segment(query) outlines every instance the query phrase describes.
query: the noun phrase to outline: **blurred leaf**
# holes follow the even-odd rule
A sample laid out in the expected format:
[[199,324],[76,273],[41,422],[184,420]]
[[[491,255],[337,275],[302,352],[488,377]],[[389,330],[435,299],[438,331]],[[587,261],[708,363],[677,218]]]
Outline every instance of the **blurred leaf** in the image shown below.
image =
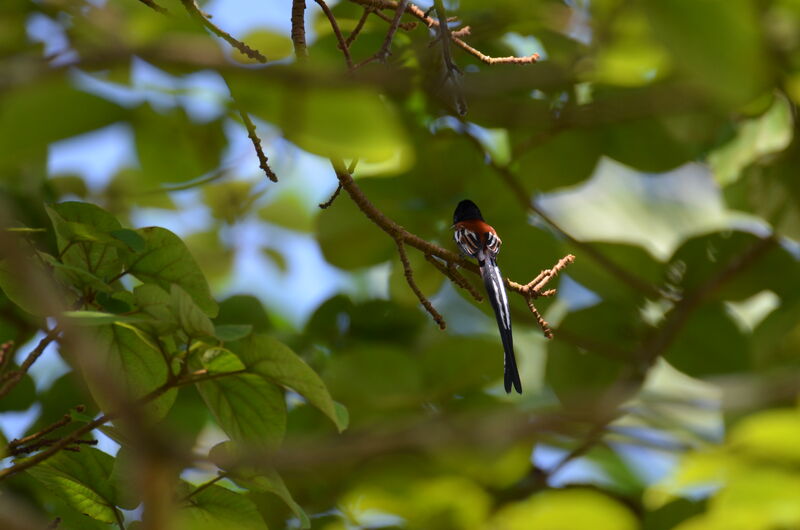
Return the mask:
[[334,403],[325,385],[318,375],[296,354],[284,344],[267,335],[253,334],[243,344],[239,355],[249,371],[259,375],[276,384],[292,389],[301,395],[332,420],[340,432],[347,427],[347,423],[341,423],[341,418],[334,407]]
[[350,159],[359,158],[374,161],[383,161],[391,158],[404,148],[406,143],[404,130],[391,105],[369,89],[354,87],[347,88],[335,87],[322,88],[311,85],[284,86],[275,84],[255,86],[246,78],[231,77],[229,81],[233,95],[239,103],[251,113],[281,128],[287,138],[308,152],[322,156]]
[[279,474],[273,470],[258,470],[251,468],[241,467],[233,469],[226,467],[225,462],[236,461],[238,449],[230,442],[222,442],[212,448],[208,455],[210,459],[227,472],[227,476],[237,484],[254,492],[266,492],[275,494],[284,501],[300,520],[301,528],[310,528],[310,520],[304,510],[296,503]]
[[277,198],[258,210],[259,217],[265,221],[293,230],[304,232],[309,232],[313,229],[314,223],[313,216],[308,210],[301,197],[295,193],[285,192],[280,194]]
[[62,451],[45,461],[31,468],[27,472],[80,512],[94,519],[108,523],[115,523],[120,515],[115,507],[118,494],[110,480],[114,459],[109,455],[91,447],[83,446],[79,452]]
[[349,409],[352,421],[356,423],[365,418],[385,418],[394,411],[416,407],[421,398],[422,380],[414,360],[408,356],[404,350],[392,346],[375,344],[375,345],[353,348],[339,354],[337,361],[326,366],[323,377],[331,393]]
[[4,145],[0,158],[0,167],[6,167],[11,163],[30,157],[53,142],[103,127],[125,118],[127,111],[121,107],[104,99],[76,89],[64,75],[57,75],[48,81],[29,84],[9,91],[3,94],[3,104],[0,108],[0,145]]
[[773,105],[761,116],[744,122],[738,129],[738,133],[736,137],[710,154],[708,159],[717,181],[723,186],[730,184],[739,178],[743,169],[751,163],[768,154],[781,151],[789,145],[793,135],[790,106],[784,98],[775,98]]
[[224,342],[236,341],[247,337],[253,330],[253,326],[248,324],[244,325],[223,324],[214,326],[214,336]]
[[535,143],[532,147],[525,150],[518,158],[519,164],[518,172],[535,191],[549,191],[555,188],[570,186],[581,182],[589,177],[597,164],[601,151],[602,139],[587,131],[571,130],[555,134],[554,136],[542,135],[543,140]]
[[668,2],[657,0],[647,0],[646,10],[657,39],[665,44],[672,54],[677,67],[692,76],[692,80],[701,85],[724,104],[742,104],[755,97],[765,87],[766,75],[765,60],[757,15],[753,3],[747,0],[735,0],[724,2],[713,1],[675,0]]
[[[626,397],[619,392],[607,393],[626,372],[626,362],[634,361],[634,349],[645,329],[636,307],[609,302],[604,302],[588,308],[569,313],[554,333],[561,338],[548,344],[546,379],[560,399],[567,407],[590,412],[596,407],[610,407]],[[632,392],[634,388],[626,388],[625,392]]]
[[752,365],[749,354],[749,338],[744,335],[731,318],[722,303],[712,303],[695,310],[663,357],[673,366],[690,376],[698,378],[729,373],[746,372]]
[[410,480],[397,484],[391,489],[368,483],[349,492],[342,503],[349,513],[353,514],[362,526],[370,526],[368,517],[371,512],[396,514],[406,521],[409,528],[426,528],[445,529],[478,528],[482,527],[489,512],[490,500],[486,492],[470,480],[457,476],[440,476],[416,480]]
[[86,198],[88,191],[85,181],[79,176],[71,175],[63,175],[65,176],[52,177],[48,179],[49,185],[53,188],[55,193],[58,198],[62,198],[66,195],[74,195],[80,198]]
[[800,412],[796,409],[779,409],[760,412],[749,416],[738,422],[730,432],[729,443],[733,449],[757,459],[794,465],[800,461],[800,447],[795,443],[800,437]]
[[[395,246],[391,238],[365,217],[355,204],[349,200],[337,200],[331,207],[323,211],[317,216],[316,225],[316,236],[326,260],[333,265],[340,268],[351,270],[378,264],[392,257],[396,251]],[[354,251],[351,246],[352,241],[358,241],[359,251]]]
[[[252,48],[257,50],[266,56],[269,61],[278,61],[289,57],[293,52],[293,47],[291,39],[284,34],[276,33],[267,29],[257,29],[246,34],[241,40]],[[233,53],[232,58],[238,62],[249,64],[258,63],[258,61],[251,59],[239,53]]]
[[215,319],[215,323],[219,328],[222,325],[237,325],[235,326],[247,325],[251,326],[254,332],[261,333],[269,331],[272,327],[269,317],[260,301],[255,296],[241,294],[231,296],[223,300],[219,305],[219,314]]
[[205,277],[182,240],[171,231],[158,227],[148,227],[136,231],[145,239],[145,247],[143,251],[126,254],[125,259],[127,271],[145,283],[152,282],[164,289],[170,289],[171,284],[176,284],[189,294],[206,315],[214,317],[218,312],[217,304],[211,296]]
[[[698,289],[713,279],[726,267],[736,263],[751,252],[765,243],[760,237],[752,233],[735,231],[725,231],[712,233],[687,240],[673,255],[668,266],[672,281],[685,292]],[[780,296],[796,292],[800,285],[800,263],[778,242],[763,247],[764,251],[754,255],[754,259],[746,261],[736,270],[736,274],[711,294],[715,299],[740,300],[749,298],[765,289],[771,290]]]
[[[246,496],[217,485],[212,485],[192,495],[189,499],[188,506],[177,512],[177,523],[176,528],[190,530],[217,530],[223,528],[235,528],[245,530],[266,530],[267,527],[254,505]],[[185,492],[191,492],[197,488],[185,485],[179,488]]]
[[220,230],[213,229],[208,231],[196,232],[186,237],[184,241],[211,284],[217,286],[232,274],[235,256],[235,249],[223,242],[220,237]]
[[[103,355],[95,356],[93,360],[82,360],[81,357],[89,352],[71,352],[69,359],[75,359],[78,364],[89,363],[100,363],[110,381],[123,386],[116,386],[116,391],[126,392],[123,396],[132,399],[140,398],[159,387],[167,381],[168,369],[166,361],[157,347],[143,339],[141,332],[128,324],[116,323],[109,325],[86,327],[86,335]],[[104,410],[113,410],[115,401],[109,399],[108,381],[100,383],[93,378],[98,368],[83,369],[89,388],[95,401],[100,404]],[[176,390],[172,389],[147,404],[146,408],[153,419],[160,419],[168,412],[176,396]]]
[[209,207],[214,218],[232,224],[238,221],[249,213],[254,203],[264,192],[254,192],[254,181],[233,180],[225,182],[205,185],[202,189],[203,200]]
[[681,522],[701,512],[704,507],[702,503],[683,499],[677,499],[653,511],[649,511],[645,514],[643,523],[642,530],[673,530]]
[[[0,412],[20,411],[24,411],[30,408],[37,399],[37,395],[34,382],[30,375],[26,373],[22,377],[9,393],[0,400]],[[3,375],[5,375],[19,368],[13,363],[6,367],[7,372]]]
[[166,114],[158,113],[145,104],[137,109],[133,122],[137,152],[142,171],[142,177],[153,186],[163,183],[183,182],[197,178],[219,167],[221,153],[226,144],[221,121],[214,121],[204,124],[195,123],[181,110],[173,110]]
[[636,518],[625,506],[605,495],[592,490],[577,489],[549,490],[535,495],[524,501],[511,504],[500,509],[492,520],[492,527],[501,530],[524,530],[532,528],[552,529],[571,528],[592,528],[596,530],[633,530],[640,527]]

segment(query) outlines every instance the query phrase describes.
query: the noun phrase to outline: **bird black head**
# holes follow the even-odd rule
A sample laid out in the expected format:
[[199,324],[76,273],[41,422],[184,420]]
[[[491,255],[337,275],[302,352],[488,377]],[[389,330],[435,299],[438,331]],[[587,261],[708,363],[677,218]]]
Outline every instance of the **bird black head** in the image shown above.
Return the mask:
[[484,220],[479,209],[475,203],[467,199],[459,202],[455,210],[453,220],[454,224],[466,220]]

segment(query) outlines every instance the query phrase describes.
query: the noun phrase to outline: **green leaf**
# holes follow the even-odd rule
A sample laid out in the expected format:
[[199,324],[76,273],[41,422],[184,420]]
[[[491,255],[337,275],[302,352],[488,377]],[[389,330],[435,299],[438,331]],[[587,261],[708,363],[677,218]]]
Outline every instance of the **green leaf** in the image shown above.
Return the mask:
[[100,278],[84,269],[86,268],[67,265],[62,263],[52,256],[43,252],[39,252],[39,256],[49,265],[53,267],[56,277],[64,283],[82,290],[87,287],[99,292],[109,293],[113,289]]
[[27,472],[68,503],[72,507],[91,518],[108,523],[115,523],[120,515],[115,507],[117,495],[113,484],[110,480],[114,458],[92,447],[83,446],[79,452],[71,452],[63,451],[29,469]]
[[701,85],[720,102],[736,105],[748,102],[765,88],[768,62],[764,56],[764,49],[758,14],[753,3],[747,0],[715,1],[673,0],[668,1],[648,0],[644,5],[657,39],[669,49],[678,69],[689,75],[692,81]]
[[145,248],[140,252],[126,254],[125,259],[128,272],[135,276],[144,283],[153,283],[166,290],[171,289],[171,284],[176,284],[188,293],[205,314],[213,318],[218,312],[217,304],[211,296],[205,277],[184,243],[178,236],[166,229],[158,227],[148,227],[137,231],[145,240]]
[[155,185],[162,183],[181,182],[197,178],[219,167],[221,152],[226,144],[221,121],[218,120],[203,124],[193,122],[182,110],[175,109],[165,114],[159,114],[150,107],[145,105],[137,109],[133,124],[138,158],[142,168],[142,175],[146,182]]
[[588,131],[578,130],[572,131],[568,130],[554,136],[550,139],[527,150],[517,158],[519,174],[525,176],[529,181],[535,191],[549,191],[556,188],[570,186],[581,182],[590,176],[598,162],[601,152],[602,138]]
[[608,496],[592,490],[580,488],[553,490],[541,492],[523,501],[509,504],[501,508],[492,519],[493,527],[513,530],[529,528],[564,528],[565,514],[569,514],[567,528],[592,528],[596,530],[636,530],[639,526],[636,517],[622,504]]
[[[240,442],[245,446],[256,446],[277,447],[284,435],[286,427],[286,406],[283,393],[279,388],[258,375],[251,373],[246,373],[221,377],[196,384],[199,393],[211,411],[220,427],[235,441]],[[221,357],[218,362],[224,367],[232,366],[226,357]],[[197,361],[191,364],[196,369],[202,367]]]
[[350,159],[360,158],[372,161],[386,161],[395,157],[407,156],[408,147],[403,127],[389,101],[366,87],[317,86],[305,85],[300,89],[294,85],[261,84],[256,87],[251,76],[229,77],[232,94],[241,105],[253,114],[281,128],[286,138],[308,152],[322,156]]
[[248,489],[253,492],[267,492],[272,493],[281,498],[300,520],[302,528],[310,528],[310,521],[304,510],[296,503],[280,475],[274,470],[259,470],[244,466],[233,468],[228,463],[238,461],[243,457],[242,450],[230,441],[224,441],[214,446],[209,452],[209,459],[222,469],[226,470],[227,477],[240,486]]
[[749,355],[749,337],[745,336],[730,317],[722,303],[712,303],[695,310],[664,356],[673,366],[690,376],[700,378],[715,375],[746,372],[752,365]]
[[[96,205],[79,202],[66,202],[53,205],[47,209],[56,231],[61,260],[64,264],[84,269],[105,281],[120,272],[122,264],[118,256],[118,250],[112,242],[116,241],[108,233],[122,228],[118,220],[112,215]],[[81,228],[80,234],[75,232],[75,228]]]
[[[636,306],[614,302],[604,302],[591,307],[570,313],[554,332],[561,332],[569,339],[549,342],[546,372],[547,381],[564,404],[579,411],[592,411],[596,407],[610,407],[609,399],[615,403],[627,397],[618,392],[606,393],[624,375],[627,362],[634,362],[634,350],[645,330]],[[635,392],[634,385],[627,384],[626,392]]]
[[[269,61],[276,61],[284,59],[290,56],[293,52],[293,45],[291,40],[285,33],[277,33],[268,29],[257,29],[246,34],[241,40],[251,47],[257,50],[266,56]],[[252,59],[240,53],[235,53],[231,56],[237,61],[246,64],[260,64],[257,60]]]
[[[128,324],[117,323],[86,328],[86,333],[96,347],[94,361],[82,361],[80,357],[88,352],[72,352],[72,356],[79,364],[83,362],[101,362],[110,380],[121,383],[131,399],[139,398],[154,390],[166,382],[168,373],[166,361],[157,346],[143,339],[143,332]],[[153,419],[159,419],[167,413],[176,396],[176,390],[172,389],[147,404],[146,408]],[[86,377],[93,398],[106,410],[111,410],[113,402],[109,402],[106,384],[95,381],[93,377]]]
[[[9,393],[0,400],[0,412],[19,411],[24,411],[30,408],[37,399],[37,395],[34,382],[31,376],[26,373],[19,381]],[[18,365],[12,364],[6,367],[7,373],[18,369]]]
[[114,230],[110,232],[111,236],[126,244],[132,251],[136,252],[144,250],[145,242],[143,238],[135,231],[130,229],[122,229],[118,230]]
[[[37,295],[38,290],[31,285],[21,282],[16,270],[12,269],[12,263],[7,258],[0,261],[0,288],[9,300],[24,311],[33,315],[43,315],[46,311],[46,305]],[[26,267],[30,271],[37,275],[45,276],[45,271],[40,260],[35,259],[20,249],[21,267]],[[56,293],[60,295],[64,293]]]
[[227,349],[214,347],[206,350],[201,356],[201,362],[203,366],[210,373],[220,373],[233,372],[245,370],[245,366],[239,358],[233,353]]
[[66,311],[62,314],[74,324],[88,326],[99,326],[111,324],[118,322],[136,322],[142,320],[141,317],[133,316],[129,316],[93,311],[75,310],[77,311]]
[[[374,265],[385,261],[396,254],[395,246],[391,238],[386,235],[382,230],[368,220],[354,202],[347,200],[339,200],[331,207],[322,211],[317,217],[316,224],[316,236],[326,260],[334,266],[348,270]],[[350,246],[353,241],[359,241],[359,251],[355,252]]]
[[346,424],[341,423],[342,418],[337,413],[334,403],[325,385],[319,376],[298,356],[289,347],[267,335],[253,334],[243,345],[239,354],[248,370],[259,375],[276,384],[292,389],[307,399],[309,403],[316,407],[332,420],[340,432],[346,428]]
[[[189,497],[187,507],[178,511],[176,515],[178,520],[177,528],[189,530],[218,530],[224,528],[233,528],[245,530],[268,530],[254,503],[243,495],[217,485],[212,485]],[[187,493],[197,488],[184,484],[180,489]]]
[[282,193],[269,203],[258,210],[259,217],[265,221],[293,230],[301,232],[309,232],[313,230],[314,222],[313,218],[314,214],[310,213],[301,193],[289,190]]
[[224,342],[236,341],[247,337],[253,330],[253,326],[249,324],[245,325],[226,324],[214,325],[214,336]]
[[106,126],[124,118],[128,111],[115,104],[74,88],[66,76],[55,74],[49,81],[25,84],[4,93],[2,109],[0,107],[0,143],[3,147],[0,157],[0,167],[29,158],[53,142]]
[[184,331],[191,337],[214,336],[214,327],[209,318],[200,309],[186,292],[177,285],[173,284],[170,286],[171,298],[171,306],[173,311],[177,316],[179,324]]
[[171,297],[169,293],[157,285],[148,283],[134,287],[134,299],[135,303],[142,312],[150,318],[148,322],[142,325],[143,328],[151,329],[158,335],[165,335],[173,332],[178,326],[177,318],[171,306]]

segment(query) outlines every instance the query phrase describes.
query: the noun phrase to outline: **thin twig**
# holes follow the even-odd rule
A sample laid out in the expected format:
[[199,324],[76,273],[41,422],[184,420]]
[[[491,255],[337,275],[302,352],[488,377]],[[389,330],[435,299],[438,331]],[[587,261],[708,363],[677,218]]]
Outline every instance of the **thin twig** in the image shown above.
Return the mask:
[[161,14],[166,15],[170,14],[169,10],[159,5],[153,0],[138,0],[143,4]]
[[[354,181],[351,174],[346,170],[342,161],[331,160],[339,182],[359,208],[368,218],[391,237],[398,245],[399,250],[401,244],[407,244],[423,252],[426,256],[437,257],[448,263],[448,267],[457,265],[476,274],[480,274],[477,265],[452,252],[431,243],[408,231],[384,214],[373,205]],[[556,274],[574,260],[574,256],[569,255],[561,259],[546,276],[540,275],[534,279],[538,281],[530,288],[505,279],[505,284],[509,289],[519,293],[527,300],[536,296],[552,296],[555,292],[554,288],[544,292],[539,291]],[[534,312],[534,317],[538,315],[537,322],[545,324],[544,330],[546,335],[548,328],[538,312]],[[453,280],[460,286],[465,287],[460,282]],[[446,274],[449,278],[453,279],[452,275]],[[401,259],[405,253],[403,248]]]
[[369,7],[365,7],[361,16],[355,27],[345,41],[345,45],[349,48],[352,43],[357,37],[365,24],[368,17],[374,11]]
[[342,189],[342,185],[340,181],[336,189],[327,201],[323,202],[318,205],[320,209],[326,209],[331,206],[334,201],[338,196]]
[[[522,64],[532,64],[539,60],[539,54],[533,54],[529,56],[519,57],[492,57],[483,53],[469,45],[460,38],[453,36],[452,42],[481,61],[488,64],[499,64],[503,63]],[[414,16],[431,28],[439,27],[439,21],[431,17],[424,11],[414,4],[409,2],[406,8],[406,12]],[[370,6],[376,9],[396,10],[397,6],[397,2],[390,0],[351,0],[363,6]]]
[[41,355],[49,344],[56,339],[60,332],[59,327],[55,327],[47,333],[47,334],[28,355],[18,369],[6,373],[3,376],[4,383],[0,389],[0,400],[4,397],[19,383],[30,368]]
[[[65,414],[61,419],[44,428],[37,432],[22,438],[13,440],[8,443],[8,447],[9,451],[13,451],[17,447],[27,444],[36,440],[57,429],[66,425],[72,421],[72,418],[70,414]],[[86,408],[82,405],[75,408],[79,412],[83,412]]]
[[0,345],[0,370],[1,372],[7,362],[11,356],[9,354],[12,350],[14,346],[15,342],[14,340],[9,340]]
[[[415,29],[419,23],[411,21],[411,22],[400,23],[398,28],[408,31]],[[393,17],[389,17],[378,10],[373,10],[373,13],[379,18],[391,24],[393,20]]]
[[[104,414],[92,421],[82,426],[55,443],[46,450],[22,461],[18,461],[13,465],[0,471],[0,481],[26,470],[44,461],[73,444],[83,436],[102,425],[121,416],[123,410]],[[244,373],[246,369],[230,372],[209,374],[205,371],[198,371],[183,379],[172,379],[137,400],[136,404],[140,406],[156,399],[171,389],[187,385]]]
[[291,37],[293,44],[295,55],[298,61],[303,61],[308,57],[305,35],[305,31],[304,18],[306,5],[304,0],[292,0],[291,21]]
[[352,70],[353,66],[352,60],[349,51],[349,47],[345,41],[334,15],[324,0],[314,0],[321,8],[328,19],[331,27],[337,40],[339,49],[341,50],[345,58],[348,68]]
[[394,36],[397,31],[400,24],[400,21],[408,3],[408,0],[400,0],[397,6],[388,31],[381,47],[376,54],[376,59],[382,62],[386,62],[386,60],[391,53],[391,47]]
[[430,254],[425,254],[425,258],[437,268],[441,273],[449,278],[453,283],[469,292],[470,295],[478,302],[482,302],[483,298],[470,282],[462,275],[458,271],[454,264],[449,262],[443,263],[438,259]]
[[248,132],[248,135],[253,145],[259,160],[259,166],[273,183],[279,180],[268,164],[268,159],[263,150],[261,144],[261,140],[257,134],[255,125],[245,110],[239,107],[238,112]]
[[405,278],[409,286],[424,307],[443,331],[446,327],[446,323],[440,313],[438,313],[431,303],[418,287],[413,277],[413,272],[405,250],[404,245],[401,239],[395,238],[395,241],[400,259],[403,266]]
[[266,63],[267,59],[263,54],[240,41],[211,22],[206,14],[202,12],[195,0],[181,0],[184,6],[190,14],[196,18],[208,29],[213,33],[224,40],[233,47],[246,56],[261,63]]
[[217,476],[210,480],[202,484],[190,492],[182,498],[180,502],[187,502],[194,496],[221,480],[228,476],[228,472],[220,472]]

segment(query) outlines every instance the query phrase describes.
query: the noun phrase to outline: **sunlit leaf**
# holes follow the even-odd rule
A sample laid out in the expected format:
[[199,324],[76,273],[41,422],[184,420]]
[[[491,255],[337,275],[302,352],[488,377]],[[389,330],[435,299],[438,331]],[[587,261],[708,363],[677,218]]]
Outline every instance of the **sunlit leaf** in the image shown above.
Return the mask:
[[46,461],[35,466],[28,470],[30,474],[80,512],[94,519],[108,523],[115,523],[121,516],[115,507],[117,496],[113,483],[109,481],[114,459],[109,455],[91,447],[83,446],[79,452],[61,451]]

